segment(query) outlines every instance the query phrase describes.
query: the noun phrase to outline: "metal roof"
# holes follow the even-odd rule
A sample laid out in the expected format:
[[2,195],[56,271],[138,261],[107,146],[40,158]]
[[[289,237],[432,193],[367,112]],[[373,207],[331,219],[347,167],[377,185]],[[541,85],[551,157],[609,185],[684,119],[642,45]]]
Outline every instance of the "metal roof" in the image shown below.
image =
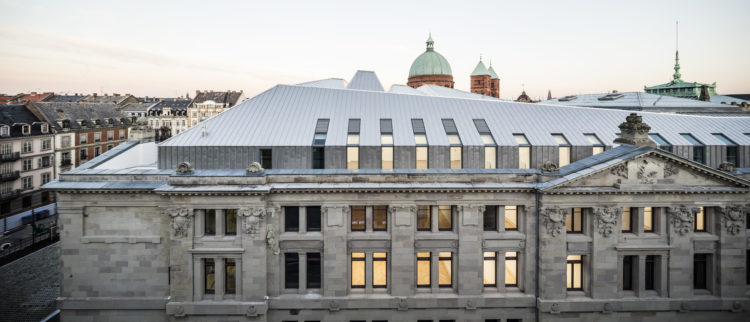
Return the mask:
[[357,71],[349,84],[348,83],[347,89],[367,90],[374,91],[384,91],[384,89],[376,74],[371,71],[364,71],[360,70]]
[[561,101],[557,98],[550,100],[543,101],[540,103],[577,106],[615,108],[627,107],[636,108],[643,108],[666,107],[681,108],[694,107],[710,109],[715,108],[725,109],[731,107],[727,105],[711,102],[707,102],[691,99],[662,95],[639,92],[622,92],[623,97],[611,100],[600,100],[599,98],[603,97],[609,93],[593,94],[583,94],[575,95],[577,98],[565,101]]
[[302,86],[328,88],[343,89],[347,87],[347,83],[344,79],[338,78],[329,78],[325,79],[307,82],[301,83],[296,85]]
[[[448,140],[440,120],[444,118],[454,119],[464,145],[483,146],[482,141],[472,119],[485,119],[498,145],[514,146],[513,133],[524,133],[532,145],[557,145],[550,133],[561,133],[574,145],[590,145],[583,133],[594,133],[606,144],[611,145],[619,131],[618,125],[624,121],[629,111],[537,104],[530,104],[493,100],[466,99],[397,94],[385,92],[322,88],[288,85],[278,85],[247,101],[163,142],[160,146],[311,146],[317,119],[330,119],[326,146],[346,146],[348,119],[361,119],[360,146],[380,146],[379,119],[392,119],[394,146],[414,146],[411,119],[423,119],[430,145],[449,146]],[[679,133],[691,133],[707,145],[723,144],[710,133],[720,132],[741,145],[750,145],[750,138],[744,135],[750,128],[750,117],[709,117],[643,112],[643,121],[652,127],[651,133],[658,133],[674,145],[689,145]],[[201,135],[205,125],[206,135]]]

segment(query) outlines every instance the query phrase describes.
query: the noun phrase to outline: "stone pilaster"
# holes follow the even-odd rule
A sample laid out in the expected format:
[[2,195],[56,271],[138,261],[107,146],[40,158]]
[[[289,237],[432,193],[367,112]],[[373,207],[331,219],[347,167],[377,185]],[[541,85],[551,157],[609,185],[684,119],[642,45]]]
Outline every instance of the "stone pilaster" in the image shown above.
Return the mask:
[[192,288],[193,284],[193,259],[189,252],[192,247],[192,241],[194,233],[194,213],[192,209],[181,207],[173,207],[165,210],[165,215],[170,216],[169,242],[171,290],[170,289],[171,301],[180,302],[194,301]]
[[323,282],[324,296],[346,296],[348,291],[348,271],[349,264],[341,265],[341,263],[348,263],[347,234],[346,215],[350,210],[349,206],[323,206],[322,211],[324,227],[323,238],[324,245],[323,256]]
[[669,244],[671,248],[669,258],[669,295],[672,297],[693,297],[693,244],[692,240],[693,232],[693,224],[695,215],[699,210],[699,208],[690,206],[667,207]]
[[617,288],[612,286],[618,284],[618,254],[614,247],[617,242],[620,229],[618,226],[619,219],[622,213],[622,208],[618,207],[594,207],[593,212],[594,230],[592,234],[592,249],[590,285],[591,295],[594,298],[615,298],[617,295]]
[[745,219],[745,214],[748,210],[742,205],[729,205],[722,207],[717,207],[713,208],[714,227],[719,238],[719,249],[717,253],[717,267],[719,279],[718,280],[718,291],[716,295],[726,297],[742,297],[745,293],[746,288],[745,279],[745,272],[746,268],[744,259],[747,241],[747,233]]
[[565,217],[564,210],[557,207],[544,207],[540,209],[542,220],[540,242],[540,275],[539,273],[540,292],[539,297],[546,300],[559,299],[564,299],[566,296],[566,268],[567,250],[565,226]]
[[482,229],[480,217],[484,211],[485,206],[475,205],[461,205],[457,207],[458,211],[458,215],[456,219],[458,223],[458,234],[459,238],[458,247],[458,254],[457,258],[458,262],[457,286],[459,295],[481,295],[483,287],[483,280],[481,275],[476,272],[482,272],[483,268],[482,255]]
[[416,205],[391,205],[389,208],[389,215],[392,221],[391,248],[391,295],[396,296],[408,296],[413,295],[416,286],[415,275],[416,255],[414,249],[414,242],[416,214]]
[[245,301],[262,301],[264,297],[268,294],[267,281],[267,260],[277,260],[280,256],[274,253],[274,249],[269,250],[267,237],[269,229],[272,233],[271,235],[276,236],[274,225],[267,225],[267,218],[277,216],[273,210],[268,211],[262,206],[248,207],[239,209],[237,219],[240,223],[241,230],[236,234],[241,240],[241,245],[244,250],[241,261],[246,267],[237,266],[237,274],[241,275],[242,286],[241,290],[237,290],[241,293],[241,299]]

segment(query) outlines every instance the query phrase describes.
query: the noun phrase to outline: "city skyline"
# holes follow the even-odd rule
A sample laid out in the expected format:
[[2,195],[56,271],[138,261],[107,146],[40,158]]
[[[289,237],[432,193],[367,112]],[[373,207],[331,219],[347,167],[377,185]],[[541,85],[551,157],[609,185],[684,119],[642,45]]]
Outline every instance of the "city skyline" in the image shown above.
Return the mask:
[[[200,2],[103,4],[83,1],[70,3],[36,2],[30,5],[15,1],[1,1],[0,6],[5,24],[0,30],[0,92],[10,94],[33,91],[134,94],[141,96],[180,96],[200,90],[243,90],[249,98],[279,83],[292,84],[332,77],[348,79],[358,70],[374,70],[386,88],[393,84],[405,84],[412,61],[424,51],[426,38],[431,31],[436,49],[450,62],[457,89],[468,91],[469,75],[482,54],[485,64],[492,63],[501,80],[501,98],[516,98],[524,88],[532,98],[545,98],[549,89],[554,96],[612,91],[643,91],[643,87],[671,81],[675,45],[674,22],[680,20],[680,62],[684,81],[716,83],[719,94],[750,92],[750,82],[742,78],[750,69],[750,62],[743,57],[750,45],[738,40],[750,38],[750,31],[743,27],[742,13],[750,9],[750,4],[736,0],[713,4],[671,2],[614,4],[592,2],[527,4],[474,2],[456,9],[448,3],[366,4],[275,3],[206,5]],[[724,16],[704,14],[715,10],[726,11]]]

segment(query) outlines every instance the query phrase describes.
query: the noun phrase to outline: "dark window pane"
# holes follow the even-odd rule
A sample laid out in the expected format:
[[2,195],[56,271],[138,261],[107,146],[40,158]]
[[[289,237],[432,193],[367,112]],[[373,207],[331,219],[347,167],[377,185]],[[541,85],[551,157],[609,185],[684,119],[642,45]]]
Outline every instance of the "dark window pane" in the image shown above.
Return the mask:
[[386,231],[388,226],[388,215],[387,217],[388,210],[388,206],[373,206],[373,230],[378,231]]
[[313,147],[313,158],[312,163],[313,169],[323,169],[325,168],[324,159],[324,148],[322,147]]
[[272,150],[270,149],[261,149],[260,151],[261,167],[265,169],[272,169]]
[[497,216],[498,206],[486,206],[483,216],[483,221],[484,231],[496,231],[498,227],[497,224]]
[[645,263],[645,290],[654,290],[655,288],[654,282],[656,261],[656,256],[652,255],[647,255]]
[[285,231],[290,232],[299,232],[299,207],[295,206],[285,206]]
[[633,290],[633,266],[634,256],[625,256],[623,259],[623,281],[622,279],[623,286],[623,290]]
[[750,285],[750,250],[746,250],[746,269],[745,267],[746,273],[746,284]]
[[693,161],[700,163],[705,163],[704,156],[704,147],[702,146],[696,146],[693,151],[694,155],[693,157]]
[[417,230],[423,231],[429,231],[431,228],[431,206],[418,206],[417,219]]
[[205,227],[204,231],[205,235],[214,235],[216,231],[216,213],[214,209],[207,209],[206,211],[205,209],[204,222],[204,227]]
[[365,231],[366,225],[365,227],[366,207],[364,206],[351,206],[351,231]]
[[726,150],[727,148],[726,161],[736,166],[738,166],[737,159],[737,146],[728,146],[727,145]]
[[306,216],[307,224],[307,231],[321,231],[321,206],[309,206],[306,208],[307,212]]
[[693,271],[694,278],[694,284],[693,289],[707,289],[707,254],[694,254],[694,273]]
[[237,231],[237,210],[235,209],[226,209],[225,212],[225,234],[228,235],[236,235]]
[[215,290],[215,265],[213,259],[204,259],[204,290],[206,294],[214,294]]
[[285,253],[285,288],[299,288],[299,255],[296,253]]
[[234,259],[226,259],[225,266],[225,294],[236,294],[236,265]]
[[321,253],[307,253],[307,270],[306,274],[307,278],[307,288],[321,288]]

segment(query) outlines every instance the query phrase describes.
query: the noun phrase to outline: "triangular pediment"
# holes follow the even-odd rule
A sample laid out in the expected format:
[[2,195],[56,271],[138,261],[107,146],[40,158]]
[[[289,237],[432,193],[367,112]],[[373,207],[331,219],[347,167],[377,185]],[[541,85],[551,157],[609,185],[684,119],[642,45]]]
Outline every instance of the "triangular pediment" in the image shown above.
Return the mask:
[[565,175],[563,178],[552,180],[544,190],[549,191],[579,188],[595,191],[596,188],[608,188],[607,190],[671,190],[725,190],[746,189],[750,188],[750,183],[727,173],[687,160],[659,150],[651,150],[628,158],[606,161],[592,167],[597,169],[593,171],[589,168]]

